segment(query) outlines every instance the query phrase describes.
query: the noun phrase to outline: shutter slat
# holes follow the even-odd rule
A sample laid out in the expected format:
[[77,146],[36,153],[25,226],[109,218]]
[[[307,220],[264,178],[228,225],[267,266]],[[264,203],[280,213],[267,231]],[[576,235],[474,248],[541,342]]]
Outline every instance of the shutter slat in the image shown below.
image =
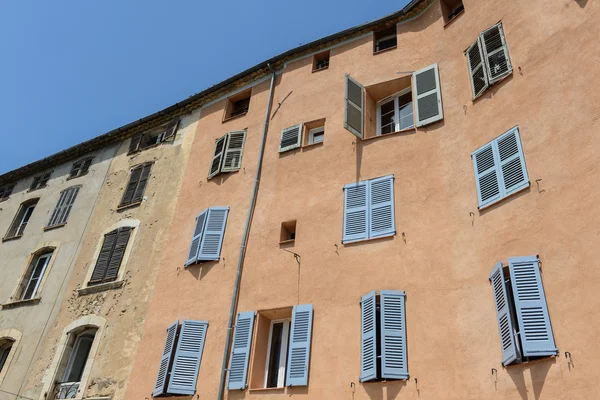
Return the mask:
[[303,124],[299,124],[290,127],[284,128],[281,133],[279,148],[279,153],[283,152],[300,147],[301,143]]
[[204,228],[197,259],[199,261],[206,261],[219,260],[226,225],[229,207],[211,207],[208,211],[207,219]]
[[523,355],[527,357],[557,355],[552,329],[539,267],[539,260],[536,255],[527,257],[517,257],[508,259],[511,280],[521,342],[523,347]]
[[246,388],[246,384],[249,358],[253,332],[255,313],[250,312],[239,313],[237,319],[230,362],[227,388],[230,390],[240,390]]
[[364,87],[358,82],[346,74],[345,79],[345,102],[344,125],[345,129],[346,129],[359,138],[363,140],[364,120]]
[[142,200],[147,183],[150,176],[151,168],[153,165],[149,164],[142,167],[142,170],[137,184],[135,190],[132,200],[132,202],[136,202]]
[[479,208],[481,208],[502,198],[498,170],[498,161],[493,147],[493,143],[490,143],[475,151],[472,155],[476,180]]
[[139,150],[140,143],[143,135],[142,133],[137,133],[139,134],[135,134],[131,139],[130,145],[129,148],[129,153],[131,153],[135,152]]
[[52,214],[49,222],[47,226],[50,227],[57,225],[58,217],[62,210],[68,194],[67,191],[63,191],[60,195],[59,199],[55,208]]
[[368,181],[364,181],[344,186],[344,213],[343,236],[342,242],[346,243],[358,240],[366,239],[368,237],[369,223],[368,201],[369,197],[369,186]]
[[406,331],[405,302],[405,295],[404,291],[380,290],[381,337],[382,360],[381,364],[382,378],[387,379],[408,379]]
[[132,228],[128,227],[124,227],[119,229],[115,245],[109,261],[105,276],[103,280],[105,282],[113,281],[117,279],[119,270],[126,250],[127,246],[132,230]]
[[246,135],[246,129],[241,131],[237,131],[229,132],[228,136],[226,149],[224,153],[223,164],[221,170],[223,172],[228,172],[238,170],[240,169]]
[[143,167],[139,166],[132,170],[130,176],[127,186],[122,199],[120,205],[126,205],[131,203],[133,199],[136,189],[139,180],[142,172]]
[[376,292],[372,291],[361,298],[361,366],[360,381],[364,382],[377,379],[377,338],[376,331],[377,327],[376,318]]
[[96,283],[100,283],[106,274],[106,273],[112,252],[115,245],[118,233],[118,230],[115,230],[108,233],[104,236],[104,240],[91,278],[89,284]]
[[164,349],[162,354],[157,377],[152,395],[154,397],[165,393],[165,389],[170,361],[172,355],[175,342],[178,325],[178,321],[175,321],[172,325],[167,328],[167,332],[165,344]]
[[196,222],[194,231],[187,260],[185,266],[191,265],[197,261],[200,245],[208,212],[208,210],[203,210],[196,218]]
[[484,31],[480,36],[480,42],[482,46],[490,84],[492,84],[500,80],[509,74],[512,70],[510,59],[501,22]]
[[502,353],[502,363],[506,366],[510,364],[520,357],[519,350],[516,344],[515,335],[515,324],[510,309],[510,302],[503,271],[502,263],[498,262],[491,272],[490,279],[492,286],[496,308],[496,314],[498,323]]
[[297,305],[293,307],[289,349],[286,372],[286,386],[306,386],[308,382],[312,330],[313,310],[312,304],[305,304],[303,305]]
[[215,144],[215,148],[213,153],[213,157],[211,161],[211,166],[210,164],[208,179],[212,178],[221,172],[222,161],[225,149],[228,136],[226,133],[225,135],[216,140]]
[[62,215],[59,219],[59,224],[66,224],[67,221],[76,198],[78,194],[80,188],[78,187],[74,187],[76,188],[72,188],[72,195],[69,200],[64,206],[64,211]]
[[473,100],[483,93],[489,86],[487,71],[487,68],[484,62],[484,56],[479,37],[469,48],[465,53],[469,70],[471,82]]
[[369,238],[381,237],[395,234],[394,207],[394,179],[392,175],[368,181],[369,185],[368,196],[369,194]]
[[434,64],[413,73],[413,81],[415,84],[415,96],[416,126],[421,127],[443,119],[443,112],[438,64]]
[[501,177],[503,196],[507,196],[524,188],[529,186],[529,180],[526,168],[518,127],[515,127],[504,134],[495,140],[495,147],[497,151],[497,157],[499,160],[499,173]]
[[181,327],[167,391],[170,394],[193,395],[196,390],[196,384],[202,356],[208,323],[207,321],[184,320]]

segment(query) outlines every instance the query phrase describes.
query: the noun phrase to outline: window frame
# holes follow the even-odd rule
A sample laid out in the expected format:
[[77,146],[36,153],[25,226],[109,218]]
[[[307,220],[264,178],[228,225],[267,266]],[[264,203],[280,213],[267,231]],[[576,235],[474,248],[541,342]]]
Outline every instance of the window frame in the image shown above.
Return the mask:
[[68,381],[67,379],[72,372],[77,354],[83,340],[90,340],[90,349],[81,368],[81,374],[82,376],[88,361],[91,350],[98,330],[92,329],[86,329],[76,335],[75,340],[71,354],[69,355],[69,359],[62,378],[62,384],[69,383],[81,383],[81,376],[78,381]]
[[0,351],[0,373],[3,372],[4,368],[8,364],[7,362],[15,342],[14,340],[9,340],[7,339],[5,344],[2,347]]
[[[26,273],[27,275],[30,269],[31,269],[27,282],[23,287],[22,291],[19,295],[19,301],[25,301],[35,299],[39,289],[42,281],[51,261],[54,254],[54,250],[34,256],[30,264],[27,269]],[[24,298],[30,286],[37,266],[38,266],[41,259],[45,259],[44,264],[39,275],[35,284],[34,290],[29,298]]]
[[[414,130],[416,126],[415,121],[415,115],[414,98],[412,89],[412,85],[381,100],[376,103],[376,137],[405,131]],[[411,101],[410,103],[412,111],[412,126],[400,129],[400,109],[399,98],[410,92],[411,96]],[[393,98],[394,104],[394,131],[387,133],[382,133],[381,116],[381,108],[384,103],[389,103]]]
[[[33,180],[28,191],[30,192],[42,189],[48,186],[48,182],[50,179],[53,171],[48,171],[41,174],[39,174],[33,177]],[[43,183],[43,186],[40,185]]]
[[[324,125],[316,127],[315,127],[308,130],[308,145],[310,145],[319,144],[324,142],[325,129]],[[315,134],[321,134],[322,139],[319,141],[315,141]]]
[[[152,176],[152,169],[154,162],[151,161],[136,165],[130,169],[129,178],[125,186],[121,199],[117,208],[118,210],[122,209],[136,206],[140,204],[144,201],[144,195],[149,183]],[[140,175],[137,180],[135,187],[132,194],[131,201],[125,201],[125,199],[129,186],[132,182],[133,174],[135,170],[140,170]],[[142,179],[142,176],[146,167],[150,168],[146,179],[144,188],[141,199],[135,201],[135,194],[140,186],[140,183]]]
[[[5,241],[19,238],[23,236],[26,228],[29,223],[37,205],[39,201],[39,198],[33,198],[25,201],[21,203],[18,210],[3,239]],[[27,213],[30,209],[32,210],[26,221],[25,219]],[[15,234],[11,234],[12,231]]]
[[16,186],[16,182],[11,184],[4,184],[6,185],[0,187],[0,203],[9,199],[13,191]]
[[[377,54],[382,53],[389,50],[396,49],[398,45],[398,35],[396,23],[395,25],[382,29],[373,32],[373,55]],[[384,41],[394,39],[395,37],[395,44],[391,46],[387,47],[383,49],[379,49],[380,43]],[[383,35],[379,37],[378,35]]]
[[[264,388],[284,388],[285,384],[287,368],[287,360],[289,349],[289,338],[291,326],[291,318],[287,318],[283,319],[271,320],[270,324],[268,341],[265,365]],[[277,370],[277,386],[273,387],[268,387],[270,361],[274,326],[277,323],[283,323],[282,338],[279,357],[279,366]]]
[[[74,179],[83,176],[87,175],[89,172],[89,168],[91,167],[94,156],[85,157],[73,163],[70,171],[67,180]],[[78,173],[73,174],[75,170]],[[87,162],[87,167],[85,166]],[[81,164],[78,166],[76,165]]]

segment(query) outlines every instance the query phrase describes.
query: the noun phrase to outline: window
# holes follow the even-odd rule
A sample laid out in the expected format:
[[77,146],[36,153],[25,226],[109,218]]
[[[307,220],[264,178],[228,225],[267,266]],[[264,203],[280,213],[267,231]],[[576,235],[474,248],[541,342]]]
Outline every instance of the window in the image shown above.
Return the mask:
[[361,364],[360,381],[364,382],[385,379],[408,379],[406,331],[405,310],[405,292],[396,290],[381,290],[379,297],[374,290],[361,298]]
[[20,208],[15,218],[4,239],[4,240],[21,237],[24,233],[26,227],[38,202],[39,198],[31,199],[21,204]]
[[320,119],[291,126],[283,129],[281,133],[279,147],[279,152],[281,153],[298,148],[315,144],[322,143],[324,140],[325,128],[324,130],[325,118]]
[[312,304],[305,304],[272,310],[260,311],[255,315],[255,311],[243,312],[238,314],[231,355],[227,388],[231,390],[238,390],[247,388],[248,370],[251,346],[253,338],[255,319],[257,324],[255,341],[252,374],[250,378],[250,388],[281,388],[287,386],[306,386],[308,382],[310,359],[310,350],[312,334],[313,308]]
[[558,351],[555,344],[544,289],[542,283],[539,265],[540,261],[537,256],[508,258],[508,269],[504,268],[502,262],[498,262],[491,272],[490,277],[496,308],[502,354],[502,362],[505,366],[544,357],[557,355]]
[[73,164],[69,175],[69,179],[72,179],[81,176],[86,175],[88,172],[93,160],[93,157],[89,157],[78,161]]
[[46,187],[51,175],[51,172],[47,172],[45,173],[34,177],[34,178],[29,190],[32,191]]
[[115,281],[118,277],[118,273],[127,248],[127,247],[133,228],[126,226],[114,230],[104,235],[104,239],[90,280],[88,286]]
[[65,363],[64,369],[54,388],[53,398],[58,399],[63,399],[74,398],[77,396],[85,368],[88,361],[97,331],[95,328],[88,328],[77,334],[70,334],[63,358]]
[[12,193],[13,189],[14,191],[15,184],[8,184],[1,187],[0,188],[0,202],[8,199]]
[[152,396],[155,397],[166,394],[173,395],[193,395],[196,390],[196,384],[202,356],[205,339],[208,326],[208,321],[184,320],[180,327],[178,320],[167,329],[167,334],[165,344],[160,363],[158,374]]
[[284,128],[281,133],[279,148],[280,153],[293,149],[297,148],[301,146],[302,132],[303,128],[303,124],[299,124],[290,127]]
[[313,128],[309,130],[309,134],[308,143],[311,144],[315,144],[322,143],[324,140],[324,127],[323,126],[319,127]]
[[2,339],[0,342],[0,373],[5,372],[5,367],[8,367],[7,362],[14,343],[14,341],[9,339]]
[[377,107],[377,135],[379,135],[406,130],[414,127],[412,97],[412,93],[409,87],[401,92],[379,103]]
[[330,55],[330,51],[329,50],[321,53],[315,54],[313,57],[313,63],[312,72],[316,72],[318,71],[327,69],[329,66]]
[[246,130],[229,132],[216,140],[213,155],[210,166],[208,179],[222,173],[231,172],[241,169],[241,164],[245,142],[246,134]]
[[460,15],[464,12],[464,6],[461,0],[441,0],[440,3],[445,24],[449,23],[451,21]]
[[512,68],[502,24],[501,22],[481,33],[474,43],[469,47],[465,53],[467,60],[471,81],[473,100],[480,96],[488,87],[496,83],[512,73]]
[[380,178],[349,184],[344,187],[344,205],[343,244],[362,240],[395,235],[394,204],[394,179],[393,174]]
[[135,134],[131,139],[128,155],[154,146],[155,146],[174,138],[176,134],[180,119],[177,117],[169,122],[142,133]]
[[251,95],[251,89],[250,89],[243,92],[233,96],[228,99],[223,120],[224,122],[230,119],[244,115],[249,111],[249,107]]
[[292,220],[294,221],[288,221],[281,223],[280,244],[282,244],[292,242],[295,240],[296,234],[296,220]]
[[140,165],[131,170],[130,178],[127,186],[121,201],[118,207],[124,207],[134,205],[141,203],[150,174],[152,163],[147,163]]
[[193,235],[187,260],[185,264],[186,266],[203,261],[218,261],[219,259],[228,215],[229,207],[211,207],[201,212],[197,217]]
[[61,226],[66,224],[72,208],[76,198],[80,189],[80,186],[74,186],[64,190],[60,194],[60,196],[46,228],[46,229]]
[[396,48],[397,44],[397,36],[396,27],[395,25],[391,27],[374,33],[374,54],[388,49]]
[[41,282],[47,269],[53,254],[53,250],[40,253],[33,258],[22,279],[15,297],[16,300],[27,300],[34,299],[38,293]]
[[478,208],[482,209],[530,186],[521,142],[518,127],[514,127],[499,137],[472,153],[478,197]]

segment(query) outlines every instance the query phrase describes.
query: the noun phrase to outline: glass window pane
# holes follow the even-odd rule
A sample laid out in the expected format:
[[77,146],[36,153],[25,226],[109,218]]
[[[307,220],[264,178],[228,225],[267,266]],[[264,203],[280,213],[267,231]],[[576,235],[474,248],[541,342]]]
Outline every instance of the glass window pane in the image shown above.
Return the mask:
[[380,120],[381,132],[382,134],[394,132],[395,130],[394,113],[395,115],[394,105],[394,101],[393,99],[385,103],[381,104],[380,109]]
[[81,378],[93,341],[93,336],[84,335],[77,338],[73,352],[71,355],[69,362],[70,367],[65,377],[65,382],[79,382]]
[[281,353],[282,338],[283,328],[283,322],[273,324],[272,331],[270,351],[268,363],[268,367],[267,386],[265,386],[269,388],[278,386],[278,376]]

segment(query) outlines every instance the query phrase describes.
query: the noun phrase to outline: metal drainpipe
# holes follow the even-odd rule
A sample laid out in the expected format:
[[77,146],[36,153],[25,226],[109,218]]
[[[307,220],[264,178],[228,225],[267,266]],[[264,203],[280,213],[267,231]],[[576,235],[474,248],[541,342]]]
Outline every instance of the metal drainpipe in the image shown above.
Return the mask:
[[245,228],[239,255],[235,283],[232,298],[227,332],[219,385],[218,400],[223,400],[228,361],[231,345],[234,320],[237,307],[240,286],[246,247],[255,206],[263,160],[264,150],[269,123],[269,117],[271,111],[276,74],[270,64],[266,64],[272,73],[268,102],[265,117],[257,167],[250,205],[248,212]]

